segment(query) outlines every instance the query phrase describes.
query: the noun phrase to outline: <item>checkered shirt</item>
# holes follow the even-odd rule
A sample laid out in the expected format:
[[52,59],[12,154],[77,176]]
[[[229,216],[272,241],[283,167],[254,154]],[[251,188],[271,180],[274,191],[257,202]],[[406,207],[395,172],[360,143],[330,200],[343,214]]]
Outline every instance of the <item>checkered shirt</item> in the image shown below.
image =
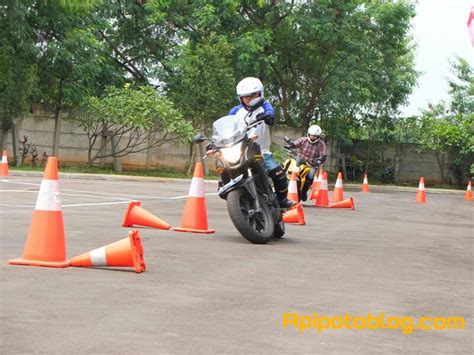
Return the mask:
[[308,161],[313,163],[320,157],[327,154],[326,151],[326,144],[320,139],[315,143],[310,142],[307,137],[301,137],[294,142],[294,146],[298,149],[299,156],[304,159]]

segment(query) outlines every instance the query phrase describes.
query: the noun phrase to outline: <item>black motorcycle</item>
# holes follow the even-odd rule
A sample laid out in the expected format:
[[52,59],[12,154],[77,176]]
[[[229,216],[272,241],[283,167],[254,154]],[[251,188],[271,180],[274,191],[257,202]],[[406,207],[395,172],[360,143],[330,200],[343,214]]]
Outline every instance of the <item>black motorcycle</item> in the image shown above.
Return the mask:
[[[196,143],[211,139],[211,143],[207,145],[207,156],[216,156],[216,171],[220,174],[222,183],[219,192],[219,196],[226,201],[230,218],[237,229],[248,241],[257,244],[265,244],[273,238],[281,238],[285,232],[285,228],[280,207],[269,178],[266,173],[260,146],[246,133],[252,128],[265,122],[258,121],[243,128],[238,125],[233,116],[224,116],[213,123],[213,138],[206,138],[201,134],[197,134],[194,139]],[[251,108],[246,118],[251,116],[254,110],[262,105],[263,99],[257,98],[250,103]]]

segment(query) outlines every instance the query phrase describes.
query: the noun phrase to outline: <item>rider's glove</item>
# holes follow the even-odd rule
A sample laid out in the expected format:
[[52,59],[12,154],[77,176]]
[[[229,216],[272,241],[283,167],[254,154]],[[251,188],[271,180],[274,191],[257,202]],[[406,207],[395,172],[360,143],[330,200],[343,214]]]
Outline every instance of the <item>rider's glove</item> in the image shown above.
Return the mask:
[[274,115],[266,113],[259,113],[256,117],[256,121],[258,122],[264,120],[266,124],[271,125],[274,123],[274,119],[275,119]]
[[285,147],[283,148],[288,149],[292,149],[294,148],[294,144],[293,143],[289,143],[283,146]]

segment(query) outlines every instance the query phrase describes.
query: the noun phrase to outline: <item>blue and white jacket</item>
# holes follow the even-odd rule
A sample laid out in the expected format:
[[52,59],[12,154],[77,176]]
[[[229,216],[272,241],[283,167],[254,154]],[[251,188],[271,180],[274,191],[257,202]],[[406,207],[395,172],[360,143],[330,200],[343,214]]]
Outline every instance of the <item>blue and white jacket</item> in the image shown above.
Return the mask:
[[[249,114],[249,112],[243,104],[238,105],[234,107],[230,110],[228,115],[233,115],[238,125],[244,129],[249,125],[255,122],[257,114],[263,113],[268,114],[274,116],[275,114],[274,110],[272,106],[269,102],[265,100],[262,106],[257,109]],[[253,128],[247,133],[249,137],[256,135],[259,137],[255,140],[260,146],[262,153],[271,154],[270,148],[271,140],[269,125],[265,123],[263,123]]]

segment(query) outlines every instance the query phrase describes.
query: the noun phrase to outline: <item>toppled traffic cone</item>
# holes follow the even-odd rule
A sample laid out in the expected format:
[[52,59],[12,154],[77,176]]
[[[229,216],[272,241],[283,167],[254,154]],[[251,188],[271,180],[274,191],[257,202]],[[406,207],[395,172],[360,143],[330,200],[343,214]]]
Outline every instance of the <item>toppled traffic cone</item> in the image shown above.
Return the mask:
[[316,202],[313,206],[320,207],[329,207],[328,187],[327,180],[327,174],[328,173],[324,172],[323,177],[318,195]]
[[304,213],[303,208],[301,204],[297,204],[296,207],[295,207],[288,211],[283,215],[283,219],[284,223],[305,225]]
[[367,174],[364,175],[363,183],[361,188],[361,192],[369,192],[369,188]]
[[62,211],[58,181],[57,160],[55,157],[49,157],[47,163],[40,188],[30,228],[22,257],[17,259],[9,260],[9,264],[16,265],[42,266],[53,267],[65,267],[70,266],[70,262],[66,258],[65,236]]
[[122,224],[123,227],[134,227],[132,226],[137,225],[167,230],[170,229],[170,225],[159,218],[155,216],[141,207],[140,208],[141,202],[139,201],[131,201],[126,210]]
[[9,176],[8,163],[7,155],[7,151],[5,150],[4,149],[0,165],[0,176]]
[[292,200],[298,203],[299,201],[298,191],[297,184],[297,177],[295,172],[292,172],[290,181],[288,185],[288,189],[287,198],[290,200]]
[[339,202],[344,200],[344,196],[342,178],[342,174],[343,173],[339,172],[333,192],[333,196],[332,201],[335,202]]
[[355,205],[352,196],[347,199],[336,203],[331,205],[330,208],[350,208],[354,210],[355,209]]
[[425,203],[427,202],[426,195],[425,187],[424,183],[424,179],[425,178],[421,177],[419,183],[419,185],[416,197],[416,203]]
[[188,195],[187,201],[185,206],[180,228],[173,228],[173,230],[182,232],[205,233],[209,234],[216,231],[212,229],[208,229],[207,213],[206,208],[204,192],[203,171],[203,167],[201,162],[197,162],[195,168],[194,173]]
[[118,241],[96,249],[84,254],[78,256],[71,259],[71,266],[78,267],[133,267],[136,273],[140,273],[146,270],[146,266],[143,255],[144,253],[139,232],[137,229],[129,232],[128,237]]
[[464,200],[466,200],[471,201],[473,198],[471,186],[471,181],[469,181],[468,184],[467,189],[464,196]]
[[317,179],[313,182],[312,187],[311,193],[310,200],[316,200],[318,196],[320,188],[321,182],[322,184],[323,176],[324,172],[322,168],[320,168]]

